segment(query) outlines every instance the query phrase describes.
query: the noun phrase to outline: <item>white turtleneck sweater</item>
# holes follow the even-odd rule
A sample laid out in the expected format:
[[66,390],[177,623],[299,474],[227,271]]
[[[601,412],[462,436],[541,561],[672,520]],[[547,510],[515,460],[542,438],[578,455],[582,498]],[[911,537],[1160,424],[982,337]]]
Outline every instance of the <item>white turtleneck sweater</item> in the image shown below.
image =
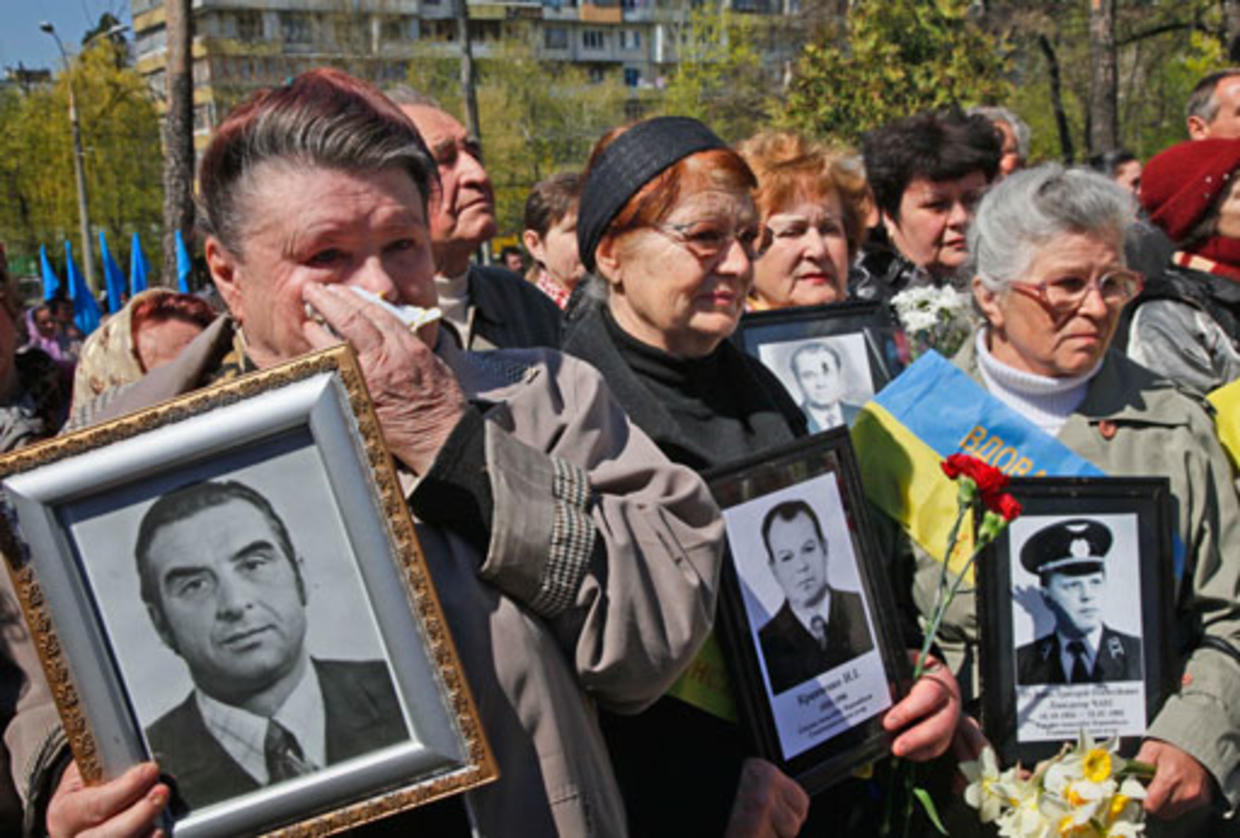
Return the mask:
[[469,331],[470,319],[469,315],[470,305],[468,294],[468,269],[458,277],[447,277],[439,274],[435,275],[435,284],[438,297],[438,306],[443,313],[443,318],[454,327],[463,347],[468,347],[470,336]]
[[1102,366],[1102,359],[1086,373],[1070,377],[1048,377],[1016,369],[993,357],[986,344],[987,329],[979,329],[976,338],[976,351],[983,381],[990,393],[1050,435],[1056,436],[1071,413],[1079,407],[1085,397],[1089,382]]

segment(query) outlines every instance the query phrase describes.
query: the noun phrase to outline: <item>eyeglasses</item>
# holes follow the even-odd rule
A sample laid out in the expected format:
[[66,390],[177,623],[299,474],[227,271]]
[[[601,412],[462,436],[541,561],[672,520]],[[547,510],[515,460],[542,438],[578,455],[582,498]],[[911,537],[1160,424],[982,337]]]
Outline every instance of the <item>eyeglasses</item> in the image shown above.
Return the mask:
[[652,229],[665,235],[683,246],[702,262],[719,259],[727,250],[734,239],[751,261],[758,257],[765,249],[769,241],[768,235],[756,225],[739,228],[703,221],[682,224],[662,223],[653,225]]
[[1111,268],[1101,275],[1088,278],[1070,275],[1037,283],[1011,282],[1012,289],[1039,301],[1046,309],[1056,314],[1068,314],[1076,312],[1084,302],[1090,291],[1096,289],[1104,303],[1109,306],[1122,306],[1140,293],[1145,280],[1140,273],[1122,268]]

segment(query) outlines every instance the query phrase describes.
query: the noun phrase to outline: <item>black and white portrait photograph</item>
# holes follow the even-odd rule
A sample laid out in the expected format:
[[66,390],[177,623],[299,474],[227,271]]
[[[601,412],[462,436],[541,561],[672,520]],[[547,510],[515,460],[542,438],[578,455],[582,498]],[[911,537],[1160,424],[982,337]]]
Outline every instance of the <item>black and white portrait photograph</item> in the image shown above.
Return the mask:
[[1085,708],[1105,707],[1105,725],[1116,735],[1141,735],[1146,727],[1137,515],[1130,513],[1086,516],[1032,515],[1021,517],[1010,526],[1013,562],[1011,567],[1012,633],[1015,645],[1015,674],[1019,741],[1060,741],[1097,715],[1086,716]]
[[170,477],[178,484],[157,496],[97,512],[88,503],[73,509],[73,530],[101,610],[150,752],[176,781],[177,792],[191,811],[410,740],[410,729],[353,556],[315,448],[308,444],[225,474]]
[[825,474],[725,510],[724,517],[754,644],[758,651],[783,753],[787,759],[877,714],[892,703],[876,643],[871,610],[861,592],[859,573],[835,475]]
[[863,404],[874,395],[874,385],[864,332],[761,344],[758,348],[759,358],[779,379],[797,403],[808,420],[810,432],[816,432],[842,425],[851,426]]

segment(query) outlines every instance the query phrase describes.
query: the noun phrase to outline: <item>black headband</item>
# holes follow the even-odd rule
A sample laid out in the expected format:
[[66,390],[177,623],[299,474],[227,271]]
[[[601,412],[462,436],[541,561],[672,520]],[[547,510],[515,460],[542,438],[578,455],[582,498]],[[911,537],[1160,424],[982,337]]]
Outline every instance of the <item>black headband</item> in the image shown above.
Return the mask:
[[579,257],[588,271],[595,271],[595,251],[611,222],[633,195],[659,174],[685,157],[706,150],[729,148],[726,144],[705,125],[693,118],[677,116],[655,117],[637,124],[619,136],[601,153],[589,172],[581,196],[577,222]]

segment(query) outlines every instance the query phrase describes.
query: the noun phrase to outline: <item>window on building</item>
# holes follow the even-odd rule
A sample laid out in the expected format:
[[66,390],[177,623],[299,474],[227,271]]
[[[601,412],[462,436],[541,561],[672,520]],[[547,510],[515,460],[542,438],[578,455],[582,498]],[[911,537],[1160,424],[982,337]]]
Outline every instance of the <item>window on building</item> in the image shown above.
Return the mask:
[[620,48],[627,50],[636,50],[641,48],[641,34],[639,30],[630,29],[626,30],[622,29],[619,34],[620,40]]
[[568,49],[568,33],[566,28],[562,27],[549,27],[544,30],[544,47],[547,49]]
[[641,78],[641,74],[639,69],[626,67],[624,70],[624,82],[627,87],[634,88],[640,84]]
[[280,12],[280,21],[282,38],[286,43],[295,44],[310,44],[312,40],[312,29],[310,17],[304,13],[292,12]]
[[582,45],[584,49],[595,50],[600,50],[605,48],[605,31],[596,29],[584,29],[582,32]]
[[390,17],[384,19],[381,28],[381,40],[385,42],[403,42],[409,39],[410,23],[410,19],[403,17]]
[[262,40],[264,36],[263,29],[263,19],[261,11],[251,10],[243,10],[235,12],[236,36],[241,41],[250,42]]

